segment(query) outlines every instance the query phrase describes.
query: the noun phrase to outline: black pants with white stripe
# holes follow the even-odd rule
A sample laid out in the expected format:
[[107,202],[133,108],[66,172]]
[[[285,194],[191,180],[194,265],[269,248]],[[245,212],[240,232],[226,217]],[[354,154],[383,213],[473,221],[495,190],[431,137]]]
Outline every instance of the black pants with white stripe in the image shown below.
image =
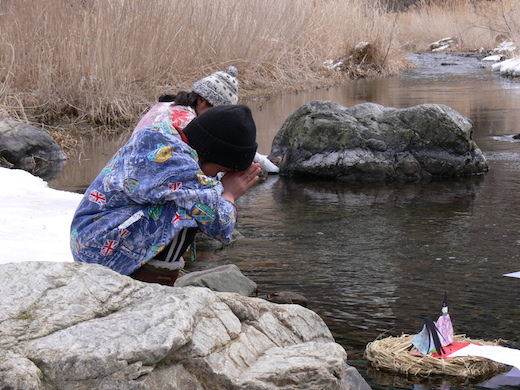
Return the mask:
[[193,242],[198,229],[196,228],[184,228],[174,237],[170,244],[166,246],[164,250],[157,254],[153,259],[166,262],[170,262],[177,261],[184,253],[187,249],[189,245]]
[[[149,262],[154,264],[147,264],[144,265],[128,276],[134,279],[150,283],[157,283],[165,285],[173,286],[179,274],[179,264],[171,264],[180,259],[189,246],[194,240],[198,228],[186,228],[179,232],[173,239],[171,243],[167,245],[163,251],[162,251]],[[170,264],[172,269],[169,270]],[[164,264],[157,264],[158,262]]]

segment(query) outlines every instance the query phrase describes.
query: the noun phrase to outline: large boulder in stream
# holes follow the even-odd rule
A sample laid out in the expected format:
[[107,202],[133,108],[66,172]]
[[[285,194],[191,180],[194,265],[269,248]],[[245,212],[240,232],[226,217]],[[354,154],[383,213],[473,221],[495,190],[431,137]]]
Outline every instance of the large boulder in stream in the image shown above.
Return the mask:
[[317,314],[299,305],[281,305],[235,293],[216,292],[204,287],[170,287],[139,282],[98,265],[77,263],[24,262],[0,265],[0,389],[88,390],[146,389],[175,390],[229,390],[310,389],[367,390],[371,389],[356,369],[347,364],[345,350],[335,342],[328,328]]
[[269,159],[280,162],[280,174],[285,175],[331,179],[352,183],[419,182],[480,174],[488,171],[488,165],[481,151],[472,139],[473,126],[470,120],[448,106],[437,104],[425,104],[403,109],[389,108],[373,103],[363,103],[348,108],[331,101],[315,101],[306,103],[288,118],[274,138]]
[[41,177],[44,181],[52,181],[60,174],[66,161],[66,156],[62,150],[52,137],[44,131],[32,125],[10,119],[0,120],[0,167],[17,169],[21,169],[29,172],[35,176]]

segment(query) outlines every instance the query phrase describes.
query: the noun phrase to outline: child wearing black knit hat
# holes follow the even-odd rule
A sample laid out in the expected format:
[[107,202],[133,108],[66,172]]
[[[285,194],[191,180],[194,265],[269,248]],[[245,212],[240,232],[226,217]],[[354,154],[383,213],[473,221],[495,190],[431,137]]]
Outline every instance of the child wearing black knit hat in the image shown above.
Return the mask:
[[[191,147],[198,153],[199,161],[202,171],[211,176],[216,176],[218,172],[227,172],[222,181],[224,186],[224,197],[228,196],[227,188],[235,184],[233,178],[237,176],[243,176],[252,165],[257,150],[256,135],[256,128],[250,108],[245,105],[229,105],[215,107],[203,113],[188,124],[183,133]],[[256,181],[260,172],[259,164],[254,164],[254,172],[250,177]],[[232,203],[238,198],[233,195]]]
[[[222,105],[207,110],[189,123],[183,132],[172,127],[167,117],[134,133],[128,141],[113,157],[87,190],[75,213],[71,228],[71,248],[75,261],[101,264],[115,271],[141,281],[173,285],[184,262],[182,256],[198,231],[223,242],[231,241],[237,214],[234,202],[250,189],[258,179],[260,165],[252,162],[257,149],[255,124],[249,107],[242,105]],[[226,172],[220,179],[220,172]]]
[[256,136],[256,129],[249,106],[241,105],[229,105],[227,106],[219,106],[207,111],[198,117],[197,121],[193,121],[184,129],[184,133],[188,139],[190,146],[195,149],[204,161],[210,161],[234,170],[244,170],[251,165],[257,149]]

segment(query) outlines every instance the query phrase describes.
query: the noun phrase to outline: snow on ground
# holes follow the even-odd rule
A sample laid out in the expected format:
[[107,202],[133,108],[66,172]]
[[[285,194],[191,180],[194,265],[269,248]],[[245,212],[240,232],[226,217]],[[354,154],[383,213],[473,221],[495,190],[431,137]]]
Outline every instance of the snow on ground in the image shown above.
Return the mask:
[[511,58],[494,64],[491,66],[492,71],[499,72],[502,76],[520,77],[520,57]]
[[56,190],[49,188],[46,182],[39,178],[32,175],[26,171],[0,168],[0,180],[2,184],[0,188],[0,264],[12,262],[31,261],[73,261],[69,246],[69,236],[70,226],[74,212],[82,197],[80,194]]
[[508,56],[517,51],[517,47],[514,42],[510,41],[504,41],[497,47],[492,50],[495,54],[485,57],[482,61],[497,62],[491,66],[491,70],[499,73],[504,76],[516,77],[520,77],[520,57],[515,57],[504,60],[503,59],[507,56],[503,53],[508,53]]

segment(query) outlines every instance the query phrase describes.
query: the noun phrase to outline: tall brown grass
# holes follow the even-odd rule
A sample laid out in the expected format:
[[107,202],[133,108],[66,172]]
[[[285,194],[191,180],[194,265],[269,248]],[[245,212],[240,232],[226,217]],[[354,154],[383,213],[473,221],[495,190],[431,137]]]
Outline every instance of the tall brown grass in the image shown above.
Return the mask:
[[407,12],[401,15],[399,38],[406,50],[422,51],[428,50],[430,43],[446,37],[451,37],[457,41],[457,45],[453,46],[453,50],[466,51],[481,50],[491,50],[504,41],[509,40],[516,42],[516,46],[520,46],[520,3],[516,0],[421,0]]
[[[502,0],[469,6],[470,1],[454,0],[440,4],[423,4],[404,14],[387,13],[378,1],[352,0],[211,0],[0,0],[0,117],[16,117],[28,121],[54,125],[71,122],[112,127],[133,124],[160,94],[188,90],[197,79],[233,64],[239,69],[240,95],[244,97],[291,90],[306,89],[337,83],[351,77],[382,76],[399,71],[405,64],[401,56],[404,42],[411,48],[423,48],[426,43],[442,38],[448,34],[457,35],[467,48],[490,47],[498,32],[518,33],[518,0]],[[327,69],[322,62],[331,58],[344,60],[343,71]],[[369,50],[361,59],[352,54],[357,43],[370,42]]]

